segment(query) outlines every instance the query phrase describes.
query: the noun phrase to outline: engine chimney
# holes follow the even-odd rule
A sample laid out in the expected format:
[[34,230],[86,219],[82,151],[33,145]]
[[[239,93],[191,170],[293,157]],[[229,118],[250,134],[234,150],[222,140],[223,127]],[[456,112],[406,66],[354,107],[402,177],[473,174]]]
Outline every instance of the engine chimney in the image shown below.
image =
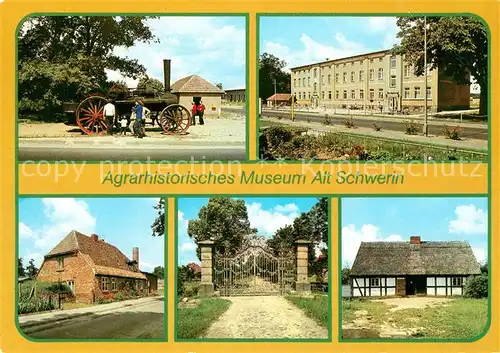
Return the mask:
[[99,240],[98,235],[96,234],[92,234],[91,237],[92,240],[96,242]]
[[139,248],[137,247],[133,247],[133,259],[136,263],[136,269],[139,270]]
[[413,244],[421,244],[421,237],[419,236],[411,236],[410,239],[410,243]]
[[170,87],[171,67],[171,60],[169,59],[165,59],[163,60],[164,74],[164,83],[165,91],[168,92],[170,91]]

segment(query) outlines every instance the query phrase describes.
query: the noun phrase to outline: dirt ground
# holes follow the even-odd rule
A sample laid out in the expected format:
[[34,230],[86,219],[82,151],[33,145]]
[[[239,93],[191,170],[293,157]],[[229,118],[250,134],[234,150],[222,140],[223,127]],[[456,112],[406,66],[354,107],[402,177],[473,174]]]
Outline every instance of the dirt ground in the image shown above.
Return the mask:
[[442,306],[448,302],[453,299],[445,298],[417,297],[409,297],[407,298],[391,298],[385,299],[374,300],[372,301],[384,303],[392,308],[388,310],[392,312],[399,310],[410,309],[423,309],[429,306]]
[[[246,119],[242,116],[236,116],[231,118],[212,119],[206,118],[203,126],[197,125],[189,127],[187,135],[165,135],[161,129],[157,126],[153,128],[150,124],[146,126],[146,130],[147,138],[166,138],[170,139],[214,141],[233,142],[244,142],[246,135]],[[94,136],[82,135],[81,130],[76,126],[72,126],[61,123],[27,123],[21,122],[19,125],[19,138],[65,138],[69,137],[74,138],[84,138],[91,139],[100,138],[100,136]],[[127,131],[127,136],[132,139],[130,131]]]
[[203,338],[318,338],[328,338],[328,330],[320,326],[312,319],[306,316],[301,310],[290,303],[282,297],[276,296],[258,297],[232,297],[228,298],[232,303],[229,309],[215,322],[211,326]]

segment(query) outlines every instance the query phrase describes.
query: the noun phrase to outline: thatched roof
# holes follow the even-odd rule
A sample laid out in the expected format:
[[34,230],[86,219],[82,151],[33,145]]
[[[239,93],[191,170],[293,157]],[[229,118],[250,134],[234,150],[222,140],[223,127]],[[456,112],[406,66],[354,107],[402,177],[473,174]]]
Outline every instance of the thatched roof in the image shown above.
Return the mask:
[[467,242],[458,241],[442,242],[427,242],[423,241],[419,244],[412,244],[409,242],[362,242],[351,270],[351,276],[366,276],[379,275],[383,276],[394,275],[465,275],[480,274],[480,269],[477,261],[470,246]]

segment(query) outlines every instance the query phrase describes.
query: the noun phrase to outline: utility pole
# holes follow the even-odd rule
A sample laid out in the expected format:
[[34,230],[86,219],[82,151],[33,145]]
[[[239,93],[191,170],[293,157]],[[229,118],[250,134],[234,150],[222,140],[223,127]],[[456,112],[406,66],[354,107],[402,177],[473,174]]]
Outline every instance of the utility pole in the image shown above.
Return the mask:
[[273,80],[274,84],[274,107],[276,110],[276,79]]
[[425,136],[428,136],[428,126],[427,121],[428,117],[427,104],[427,87],[428,83],[427,56],[427,29],[426,16],[424,16],[424,62],[425,84],[424,94],[425,96],[424,111],[424,121],[423,132]]

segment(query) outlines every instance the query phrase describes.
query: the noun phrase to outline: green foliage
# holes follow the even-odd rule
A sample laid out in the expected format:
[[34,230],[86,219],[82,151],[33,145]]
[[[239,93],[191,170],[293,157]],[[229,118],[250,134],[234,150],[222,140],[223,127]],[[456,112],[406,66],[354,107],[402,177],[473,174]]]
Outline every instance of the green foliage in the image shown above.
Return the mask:
[[25,314],[44,311],[47,311],[55,309],[55,303],[48,298],[30,298],[32,299],[21,300],[18,305],[18,314]]
[[38,272],[38,268],[36,267],[34,263],[34,259],[30,259],[28,266],[26,268],[26,275],[32,278],[36,276]]
[[[476,79],[480,87],[480,114],[487,115],[488,79],[488,35],[486,27],[477,19],[470,16],[448,16],[438,17],[430,16],[426,17],[427,25],[427,60],[432,69],[439,68],[441,74],[451,78],[459,84],[470,84],[470,74]],[[424,71],[424,17],[401,17],[396,21],[400,31],[396,36],[401,39],[401,44],[395,47],[395,52],[405,55],[406,60],[413,65],[415,74],[422,75]]]
[[380,131],[382,130],[382,126],[376,123],[373,124],[373,129],[376,131]]
[[342,124],[346,127],[349,128],[356,128],[356,125],[353,119],[351,118],[343,120]]
[[210,326],[216,320],[230,307],[231,303],[229,300],[217,298],[203,299],[198,306],[190,308],[180,308],[177,312],[177,338],[182,339],[192,339],[199,338]]
[[177,271],[177,293],[178,297],[180,297],[184,294],[185,290],[184,281],[185,283],[184,276],[182,269],[182,266],[178,266]]
[[420,130],[420,125],[412,120],[410,121],[404,121],[405,134],[412,135],[416,135]]
[[24,267],[23,263],[23,259],[24,258],[20,257],[18,259],[18,277],[22,277],[26,276],[25,268]]
[[108,95],[107,95],[110,100],[123,100],[127,99],[130,95],[128,87],[126,83],[122,81],[118,81],[120,82],[111,82],[106,86],[110,87],[107,90]]
[[299,308],[309,317],[313,319],[319,324],[324,327],[328,328],[329,322],[329,307],[330,305],[328,295],[321,294],[323,295],[316,295],[312,298],[308,298],[293,296],[287,296],[286,299]]
[[163,279],[164,277],[164,267],[162,266],[158,266],[154,268],[153,273],[157,276],[158,276],[159,279]]
[[18,37],[18,51],[19,85],[18,96],[20,112],[36,112],[46,118],[52,118],[57,114],[62,112],[62,101],[80,101],[83,96],[96,89],[108,86],[106,70],[115,70],[128,77],[137,78],[145,73],[145,68],[135,59],[124,58],[115,54],[114,49],[118,47],[129,48],[137,42],[148,42],[156,40],[146,22],[147,16],[37,16],[26,20],[20,30]]
[[154,78],[144,77],[139,80],[137,87],[136,87],[138,91],[147,95],[152,95],[156,96],[161,94],[164,90],[164,86],[162,82],[159,80]]
[[291,77],[290,73],[286,73],[283,69],[285,68],[286,64],[285,60],[281,60],[273,55],[268,53],[264,53],[260,55],[259,64],[259,98],[265,100],[274,94],[275,90],[274,80],[276,83],[276,93],[289,93],[291,90],[290,84]]
[[464,296],[468,298],[476,298],[474,299],[487,298],[488,296],[488,276],[484,274],[481,275],[469,277],[466,283],[464,292]]
[[481,274],[489,275],[488,274],[488,263],[486,262],[480,265]]
[[464,130],[462,127],[458,126],[450,127],[446,125],[444,125],[443,130],[444,135],[448,138],[450,139],[457,140],[461,140],[461,134]]
[[332,123],[330,116],[327,114],[325,114],[323,122],[324,125],[331,125]]
[[[201,207],[196,220],[190,220],[188,223],[188,234],[194,241],[198,245],[200,241],[212,239],[214,242],[214,247],[216,251],[234,253],[239,249],[247,235],[255,233],[258,230],[250,227],[246,205],[244,201],[235,199],[228,197],[211,197],[206,206]],[[200,258],[200,250],[197,246],[197,252],[198,258]]]
[[163,236],[165,232],[165,203],[166,199],[164,198],[160,198],[155,206],[153,206],[156,211],[157,209],[157,216],[155,220],[151,226],[152,230],[152,235],[155,236]]
[[346,267],[344,267],[341,271],[341,277],[342,285],[347,285],[351,283],[350,276],[350,269]]

